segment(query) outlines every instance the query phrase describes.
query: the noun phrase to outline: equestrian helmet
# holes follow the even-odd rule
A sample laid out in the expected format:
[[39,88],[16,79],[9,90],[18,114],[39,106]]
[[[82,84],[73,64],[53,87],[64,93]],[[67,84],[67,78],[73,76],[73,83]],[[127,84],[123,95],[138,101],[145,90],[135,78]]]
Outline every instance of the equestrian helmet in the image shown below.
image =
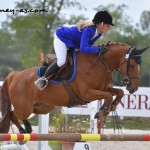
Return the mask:
[[106,11],[100,11],[96,13],[92,21],[93,21],[94,24],[97,24],[103,22],[110,25],[115,26],[112,21],[112,16]]

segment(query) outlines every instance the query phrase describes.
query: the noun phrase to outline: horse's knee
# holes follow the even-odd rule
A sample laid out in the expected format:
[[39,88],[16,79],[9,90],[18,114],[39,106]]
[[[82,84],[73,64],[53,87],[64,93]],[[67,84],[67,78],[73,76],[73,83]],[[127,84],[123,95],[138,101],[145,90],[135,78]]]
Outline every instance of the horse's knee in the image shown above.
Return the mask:
[[108,103],[111,103],[113,99],[113,97],[111,93],[110,92],[106,92],[105,98],[103,99],[106,99]]
[[113,98],[112,94],[110,92],[106,92],[105,99],[104,97],[105,101],[103,105],[100,109],[101,110],[103,110],[104,115],[108,115],[109,114],[111,105]]
[[122,89],[118,89],[116,95],[117,95],[116,99],[112,102],[111,107],[111,111],[115,111],[117,106],[121,101],[121,99],[124,95],[124,91]]
[[124,96],[124,91],[122,89],[118,89],[118,91],[117,96],[121,98]]

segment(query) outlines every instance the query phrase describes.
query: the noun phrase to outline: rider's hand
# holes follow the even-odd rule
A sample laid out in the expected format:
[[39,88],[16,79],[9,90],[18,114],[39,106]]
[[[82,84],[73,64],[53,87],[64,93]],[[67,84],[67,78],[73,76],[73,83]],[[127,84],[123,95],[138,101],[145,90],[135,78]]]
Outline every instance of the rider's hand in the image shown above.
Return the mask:
[[99,45],[100,49],[100,53],[103,52],[107,51],[109,48],[108,46],[104,45]]

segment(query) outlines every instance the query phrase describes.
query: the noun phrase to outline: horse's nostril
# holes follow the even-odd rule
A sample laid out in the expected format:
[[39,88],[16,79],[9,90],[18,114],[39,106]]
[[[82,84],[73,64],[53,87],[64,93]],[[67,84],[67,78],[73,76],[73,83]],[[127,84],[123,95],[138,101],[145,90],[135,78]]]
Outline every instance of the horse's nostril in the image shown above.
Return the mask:
[[132,94],[136,91],[135,90],[131,88],[129,91],[130,94]]
[[136,90],[133,88],[131,87],[133,86],[127,86],[126,89],[130,92],[128,93],[133,94]]

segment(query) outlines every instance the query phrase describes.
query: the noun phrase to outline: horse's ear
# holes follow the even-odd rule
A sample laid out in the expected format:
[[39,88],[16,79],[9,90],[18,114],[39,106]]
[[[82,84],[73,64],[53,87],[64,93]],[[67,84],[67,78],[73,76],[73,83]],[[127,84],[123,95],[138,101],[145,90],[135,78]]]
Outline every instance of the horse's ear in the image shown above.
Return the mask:
[[134,49],[132,53],[130,54],[133,55],[140,55],[150,47],[148,45],[147,47],[140,49]]

